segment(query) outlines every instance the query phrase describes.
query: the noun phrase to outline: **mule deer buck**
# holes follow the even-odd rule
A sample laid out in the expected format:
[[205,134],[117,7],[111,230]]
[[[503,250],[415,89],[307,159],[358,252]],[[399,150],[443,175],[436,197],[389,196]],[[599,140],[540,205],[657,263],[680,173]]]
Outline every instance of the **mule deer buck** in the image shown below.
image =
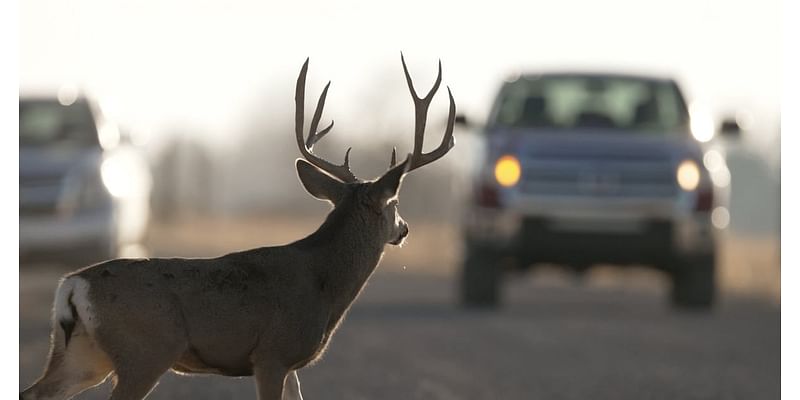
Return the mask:
[[113,376],[112,400],[144,399],[167,369],[182,373],[203,373],[233,376],[255,376],[259,400],[302,399],[296,371],[319,358],[348,310],[379,263],[386,244],[401,245],[410,231],[398,213],[398,191],[405,174],[443,157],[454,145],[455,103],[448,87],[449,113],[444,137],[437,149],[425,154],[422,150],[428,107],[441,82],[441,61],[434,86],[423,99],[417,96],[401,53],[406,81],[413,97],[416,115],[413,153],[396,166],[396,151],[392,151],[390,169],[375,181],[361,181],[349,169],[349,148],[340,166],[312,154],[313,145],[331,130],[333,123],[317,131],[330,81],[320,96],[307,137],[303,139],[305,83],[309,60],[305,61],[296,84],[295,135],[303,159],[296,159],[296,170],[301,183],[312,196],[333,203],[333,209],[319,228],[307,237],[285,246],[256,248],[209,259],[118,259],[100,263],[66,275],[56,290],[48,365],[41,379],[19,395],[21,399],[62,399],[71,397]]

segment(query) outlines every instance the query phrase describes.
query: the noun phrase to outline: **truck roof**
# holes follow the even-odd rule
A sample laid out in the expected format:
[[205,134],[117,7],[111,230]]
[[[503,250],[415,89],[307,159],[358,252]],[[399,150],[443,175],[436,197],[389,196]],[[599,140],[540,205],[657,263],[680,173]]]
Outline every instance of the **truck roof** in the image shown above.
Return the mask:
[[615,78],[643,80],[663,82],[673,82],[674,80],[664,75],[648,73],[623,72],[580,70],[543,70],[541,71],[527,71],[518,75],[514,75],[506,81],[512,82],[518,79],[529,80],[533,80],[545,77],[576,77],[599,78]]

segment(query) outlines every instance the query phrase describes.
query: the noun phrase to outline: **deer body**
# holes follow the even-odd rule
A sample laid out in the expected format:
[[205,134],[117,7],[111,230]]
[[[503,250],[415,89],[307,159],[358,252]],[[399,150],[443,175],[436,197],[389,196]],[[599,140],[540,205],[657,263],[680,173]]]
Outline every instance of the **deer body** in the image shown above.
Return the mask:
[[[141,340],[171,343],[176,347],[168,353],[181,353],[171,368],[181,372],[201,372],[235,376],[252,375],[252,356],[255,351],[264,351],[279,359],[287,369],[302,368],[320,355],[337,325],[377,265],[385,245],[378,241],[379,233],[356,220],[347,220],[349,210],[337,210],[317,232],[302,240],[286,246],[260,248],[209,259],[183,259],[115,260],[99,264],[67,276],[66,280],[83,279],[88,285],[88,306],[93,314],[105,316],[102,322],[92,326],[95,340],[111,354],[120,338],[141,335]],[[338,251],[357,242],[364,251],[354,254]]]
[[417,106],[418,120],[414,153],[398,166],[393,152],[390,170],[375,181],[359,181],[346,165],[336,166],[314,156],[309,148],[331,128],[316,132],[327,87],[321,98],[306,143],[302,139],[302,105],[307,61],[298,79],[297,140],[308,162],[298,158],[296,167],[300,181],[310,194],[335,206],[319,229],[305,238],[284,246],[258,248],[206,259],[161,258],[147,259],[117,259],[94,265],[66,275],[56,291],[49,361],[43,376],[19,397],[32,400],[69,398],[114,376],[113,400],[144,398],[168,368],[181,373],[207,373],[231,376],[255,376],[260,400],[302,399],[296,371],[321,357],[335,330],[377,266],[387,244],[401,245],[409,230],[397,211],[397,194],[405,173],[439,158],[452,146],[453,99],[446,136],[437,152],[421,153],[423,124],[419,124],[420,109],[426,110],[440,79],[426,98],[418,99],[405,72]]

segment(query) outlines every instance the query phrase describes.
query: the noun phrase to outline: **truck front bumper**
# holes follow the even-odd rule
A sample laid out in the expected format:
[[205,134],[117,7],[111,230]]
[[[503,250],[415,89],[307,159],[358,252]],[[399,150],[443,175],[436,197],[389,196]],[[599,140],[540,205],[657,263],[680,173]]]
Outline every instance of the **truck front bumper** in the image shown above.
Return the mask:
[[510,252],[531,258],[531,262],[559,262],[592,264],[601,262],[620,263],[660,263],[672,256],[688,256],[714,253],[715,246],[715,233],[711,223],[709,213],[691,211],[675,200],[629,199],[590,200],[569,198],[517,202],[518,206],[500,209],[474,207],[465,220],[466,234],[469,242],[489,246],[503,252]]

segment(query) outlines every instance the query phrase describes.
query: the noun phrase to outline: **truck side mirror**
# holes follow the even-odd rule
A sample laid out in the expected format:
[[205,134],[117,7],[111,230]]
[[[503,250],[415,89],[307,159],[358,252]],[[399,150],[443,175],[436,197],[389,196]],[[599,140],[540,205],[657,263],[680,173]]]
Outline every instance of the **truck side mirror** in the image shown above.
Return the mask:
[[738,138],[741,134],[742,130],[740,126],[734,118],[729,117],[723,120],[720,125],[719,132],[721,136],[732,138]]

